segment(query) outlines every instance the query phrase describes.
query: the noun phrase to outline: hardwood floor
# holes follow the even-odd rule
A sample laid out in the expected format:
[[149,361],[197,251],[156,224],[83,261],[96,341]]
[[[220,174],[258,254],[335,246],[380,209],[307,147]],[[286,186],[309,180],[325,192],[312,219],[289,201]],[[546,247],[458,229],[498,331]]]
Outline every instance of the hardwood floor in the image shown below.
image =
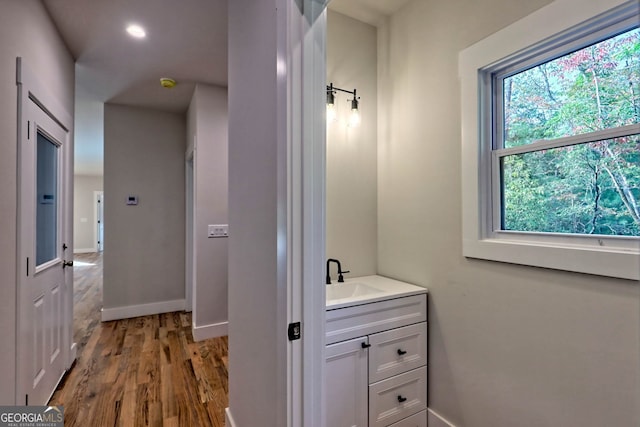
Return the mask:
[[[80,254],[75,256],[74,279],[75,290],[74,297],[74,337],[78,346],[78,359],[52,397],[50,405],[64,405],[65,426],[201,426],[224,427],[224,408],[228,405],[227,360],[227,338],[223,337],[194,343],[191,332],[191,313],[172,313],[101,323],[99,311],[102,299],[102,256],[95,254]],[[82,262],[95,265],[83,266]]]

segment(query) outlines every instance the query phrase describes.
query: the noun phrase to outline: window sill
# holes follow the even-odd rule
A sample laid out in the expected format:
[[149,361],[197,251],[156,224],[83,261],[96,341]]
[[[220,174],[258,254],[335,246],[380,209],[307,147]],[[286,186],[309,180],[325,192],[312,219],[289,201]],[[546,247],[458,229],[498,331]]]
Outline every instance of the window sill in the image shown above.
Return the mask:
[[595,248],[591,246],[571,245],[551,245],[547,243],[524,241],[517,241],[498,239],[464,239],[463,244],[463,253],[465,257],[560,270],[640,281],[640,249],[600,248]]

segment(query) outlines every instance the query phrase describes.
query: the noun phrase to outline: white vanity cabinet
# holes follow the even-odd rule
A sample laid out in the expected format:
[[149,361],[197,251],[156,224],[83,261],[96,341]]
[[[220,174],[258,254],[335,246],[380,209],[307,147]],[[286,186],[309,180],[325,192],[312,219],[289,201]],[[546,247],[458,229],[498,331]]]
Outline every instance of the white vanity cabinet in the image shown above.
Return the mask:
[[427,307],[427,293],[422,289],[421,293],[332,309],[328,307],[326,314],[326,387],[327,427],[427,427]]

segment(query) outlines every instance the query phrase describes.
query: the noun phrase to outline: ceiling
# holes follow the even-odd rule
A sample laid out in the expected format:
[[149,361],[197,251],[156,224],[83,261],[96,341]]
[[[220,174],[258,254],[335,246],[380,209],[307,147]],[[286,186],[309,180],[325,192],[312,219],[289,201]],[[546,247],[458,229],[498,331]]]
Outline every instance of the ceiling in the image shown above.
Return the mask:
[[391,15],[400,9],[411,0],[332,0],[329,4],[330,9],[338,12],[363,22],[376,26],[380,25],[384,18]]
[[[178,112],[186,111],[196,82],[227,86],[227,0],[91,0],[44,0],[45,5],[77,63],[76,72],[77,86],[97,101],[134,105]],[[143,39],[134,39],[125,32],[127,24],[136,22],[146,28],[147,36]],[[169,91],[161,87],[159,81],[162,76],[177,79],[178,85]]]
[[[81,102],[76,110],[76,174],[102,175],[102,110],[95,107],[107,102],[144,107],[182,113],[187,110],[196,83],[227,86],[227,0],[42,0],[47,10],[76,61],[76,95]],[[331,9],[376,26],[383,17],[392,14],[410,0],[333,0],[330,4]],[[126,26],[131,23],[141,24],[148,34],[145,39],[134,39],[125,32]],[[179,83],[172,89],[161,88],[160,81],[161,77],[171,77]]]
[[[102,105],[106,102],[137,106],[181,113],[187,110],[197,82],[227,86],[227,0],[42,0],[76,62],[75,175],[103,175],[103,120]],[[145,28],[147,35],[145,39],[134,39],[125,32],[129,23],[137,23]],[[163,88],[160,84],[161,77],[174,78],[178,84],[172,89]]]

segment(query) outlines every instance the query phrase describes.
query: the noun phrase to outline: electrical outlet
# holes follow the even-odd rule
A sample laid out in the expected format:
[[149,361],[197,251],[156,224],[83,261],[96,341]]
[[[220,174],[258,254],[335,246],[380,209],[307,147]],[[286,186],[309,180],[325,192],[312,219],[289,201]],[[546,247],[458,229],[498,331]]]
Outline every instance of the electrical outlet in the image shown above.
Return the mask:
[[217,225],[208,225],[208,237],[210,238],[221,237],[228,237],[228,224],[219,224]]

